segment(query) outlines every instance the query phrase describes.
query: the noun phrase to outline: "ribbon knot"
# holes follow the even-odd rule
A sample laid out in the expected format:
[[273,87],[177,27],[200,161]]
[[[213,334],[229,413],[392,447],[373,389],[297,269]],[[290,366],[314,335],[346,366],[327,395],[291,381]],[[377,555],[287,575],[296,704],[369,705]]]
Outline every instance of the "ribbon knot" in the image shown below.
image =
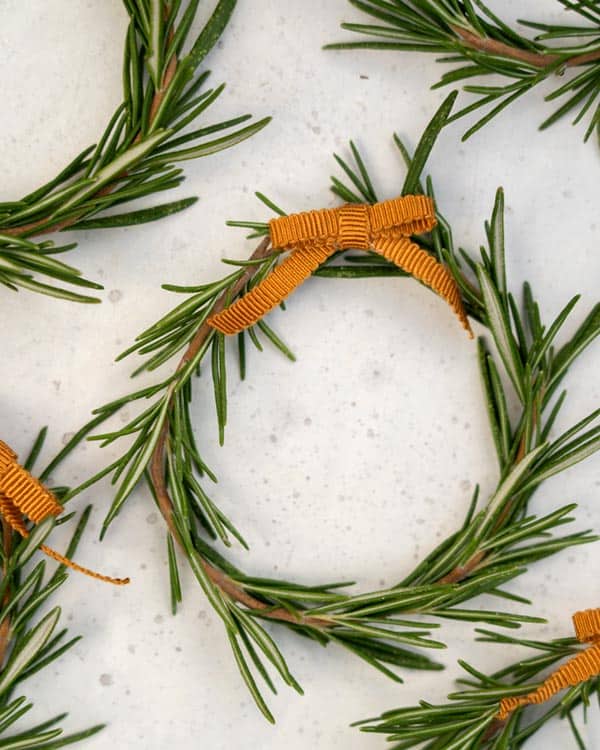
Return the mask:
[[513,696],[502,699],[497,718],[503,721],[516,709],[527,705],[544,703],[565,688],[576,686],[600,674],[600,609],[592,609],[574,613],[573,620],[576,637],[582,643],[592,644],[561,666],[543,682],[541,686],[534,691],[523,696]]
[[361,204],[347,204],[339,208],[339,232],[337,244],[337,249],[342,250],[355,248],[358,249],[368,250],[372,234],[371,229],[369,205]]
[[336,208],[305,212],[273,219],[268,226],[273,249],[280,249],[291,252],[264,280],[227,308],[208,319],[209,325],[227,335],[238,333],[254,324],[280,303],[334,253],[342,250],[357,249],[376,252],[431,288],[448,302],[471,337],[473,336],[463,305],[458,284],[448,268],[410,239],[411,235],[431,231],[436,225],[435,211],[432,199],[422,195],[409,195],[374,204],[349,204]]
[[[24,516],[37,525],[50,516],[57,516],[64,510],[51,492],[18,463],[17,456],[10,447],[0,440],[0,514],[11,527],[15,531],[25,538],[30,535],[24,520]],[[45,545],[40,545],[40,549],[47,555],[59,563],[84,574],[105,582],[121,585],[129,583],[129,579],[120,579],[108,577],[92,571],[77,564]]]

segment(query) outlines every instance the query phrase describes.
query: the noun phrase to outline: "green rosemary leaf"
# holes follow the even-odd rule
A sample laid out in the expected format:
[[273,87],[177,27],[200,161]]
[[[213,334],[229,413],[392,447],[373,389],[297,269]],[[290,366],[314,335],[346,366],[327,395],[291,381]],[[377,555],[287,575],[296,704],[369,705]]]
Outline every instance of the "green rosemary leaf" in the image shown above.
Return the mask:
[[152,135],[132,146],[113,160],[111,164],[104,167],[98,171],[92,180],[78,191],[66,201],[62,203],[59,215],[63,215],[67,210],[81,203],[87,198],[109,183],[118,176],[129,169],[170,136],[170,130],[158,130]]
[[146,64],[153,82],[155,90],[159,89],[161,85],[163,69],[162,57],[163,47],[162,43],[164,12],[162,0],[149,0],[149,22],[150,26],[149,33],[149,44],[147,53]]
[[565,470],[587,458],[600,450],[600,435],[593,439],[585,442],[576,448],[564,454],[559,458],[554,460],[543,461],[523,489],[525,490],[552,476]]
[[540,342],[540,346],[535,352],[535,357],[531,363],[531,368],[534,369],[539,366],[555,339],[557,334],[575,306],[580,299],[580,295],[576,295],[566,305],[549,328],[547,333]]
[[498,414],[499,410],[491,380],[491,375],[489,369],[489,364],[492,360],[488,355],[484,343],[482,339],[478,339],[479,369],[486,399],[486,403],[489,421],[499,463],[501,468],[505,465],[506,457],[506,451],[503,442],[501,429]]
[[523,403],[525,397],[523,382],[523,366],[518,353],[518,349],[506,311],[501,301],[500,295],[486,271],[481,266],[478,270],[478,277],[488,322],[491,332],[507,372],[520,399]]
[[597,304],[590,312],[578,329],[572,339],[559,350],[554,358],[552,370],[552,376],[547,387],[547,400],[552,395],[566,373],[569,367],[572,363],[595,339],[600,333],[600,304]]
[[85,149],[79,154],[52,180],[23,198],[22,201],[25,204],[37,203],[61,184],[67,181],[74,175],[78,173],[82,167],[86,165],[86,160],[95,147],[92,145]]
[[183,210],[184,210],[198,201],[197,197],[192,197],[157,206],[147,209],[143,209],[122,214],[114,215],[79,221],[67,228],[67,231],[76,230],[87,230],[101,228],[110,228],[128,226],[140,224],[158,220]]
[[16,565],[23,566],[37,550],[37,549],[44,541],[52,530],[55,524],[55,520],[52,516],[47,518],[35,527],[27,538],[22,540],[17,549],[16,554]]
[[[363,200],[369,203],[376,202],[372,200],[372,187],[369,191],[369,186],[364,184],[364,177],[361,179],[348,165],[343,159],[336,154],[333,155],[338,164],[344,171],[358,191]],[[351,142],[351,148],[353,148],[353,153],[355,160],[358,153]],[[355,197],[359,198],[358,193]]]
[[45,425],[39,432],[35,440],[29,453],[23,462],[22,461],[24,468],[31,472],[37,460],[45,442],[47,435],[48,429]]
[[282,354],[288,359],[294,363],[296,360],[296,356],[277,335],[273,330],[263,319],[257,322],[257,326],[261,331]]
[[489,502],[485,516],[482,522],[482,528],[481,533],[493,527],[499,515],[503,510],[506,502],[516,493],[525,489],[525,484],[524,480],[531,468],[548,449],[547,444],[542,444],[525,455],[522,458],[512,469],[506,477],[501,483]]
[[507,288],[505,261],[504,232],[504,191],[500,188],[498,188],[496,195],[490,224],[486,225],[490,250],[493,272],[493,278],[501,297],[505,296]]
[[66,632],[66,630],[62,630],[57,636],[53,637],[39,653],[35,659],[26,670],[21,673],[17,681],[19,683],[26,680],[52,663],[81,640],[81,636],[74,637],[59,647],[55,648],[56,644],[61,640]]
[[182,594],[178,568],[177,561],[172,536],[167,533],[167,546],[171,592],[171,603],[172,613],[176,615],[177,606],[182,600]]
[[3,733],[9,727],[24,715],[30,711],[32,707],[32,703],[26,703],[27,699],[23,696],[12,701],[12,702],[0,709],[0,733]]
[[105,728],[106,725],[102,724],[93,726],[88,729],[75,733],[63,736],[58,741],[47,743],[40,747],[39,750],[58,750],[63,747],[83,741],[93,736]]
[[57,575],[38,593],[29,597],[26,606],[22,607],[18,615],[11,619],[11,626],[14,633],[18,633],[21,625],[26,623],[31,617],[54,591],[60,587],[66,580],[68,576],[64,573]]
[[197,68],[220,38],[229,21],[238,0],[219,0],[219,1],[212,15],[195,42],[188,56],[189,64],[192,67]]
[[211,368],[213,380],[215,404],[217,415],[219,434],[219,444],[223,446],[226,421],[226,416],[227,412],[226,405],[227,401],[226,386],[225,351],[224,334],[218,333],[212,338],[212,363]]
[[126,473],[122,484],[121,484],[102,525],[101,538],[103,538],[110,525],[119,512],[123,504],[135,487],[143,473],[155,446],[160,436],[164,420],[166,416],[169,404],[167,400],[165,399],[147,440],[143,447],[134,458]]
[[245,380],[246,374],[246,347],[245,343],[246,341],[245,332],[243,331],[238,334],[237,338],[238,346],[238,352],[239,374],[240,380]]
[[0,694],[4,694],[44,646],[52,634],[60,616],[60,608],[56,607],[50,612],[33,628],[22,639],[11,655],[0,677]]
[[11,600],[2,609],[0,616],[0,622],[6,619],[14,609],[18,608],[20,601],[29,594],[30,589],[39,587],[42,581],[45,571],[45,563],[41,560],[29,574],[23,583],[14,589],[11,595]]
[[[12,277],[16,286],[56,298],[68,301],[90,304],[98,304],[102,301],[100,299],[72,292],[63,288],[56,287],[33,280],[31,277],[19,274],[18,277]],[[98,285],[94,285],[93,288],[104,288]]]
[[412,160],[406,175],[402,189],[402,194],[409,194],[417,192],[421,175],[426,162],[433,147],[441,131],[447,122],[456,99],[458,92],[454,91],[445,99],[436,112],[423,133],[413,155]]
[[251,659],[257,671],[273,694],[277,694],[276,687],[252,642],[246,632],[242,628],[239,631],[239,636],[244,645],[244,647]]
[[321,267],[314,272],[315,276],[323,278],[357,279],[385,277],[405,277],[410,275],[391,264],[387,267],[382,264],[376,264],[369,266],[362,264],[355,265],[330,265]]
[[177,151],[162,152],[153,157],[149,158],[146,162],[146,167],[153,167],[202,157],[210,155],[231,147],[251,137],[268,125],[272,118],[267,117],[254,123],[222,137],[214,140],[205,142],[194,147]]
[[233,632],[227,631],[228,638],[239,670],[256,704],[263,715],[271,724],[275,724],[275,720],[272,714],[269,710],[258,688],[234,634]]
[[171,150],[187,143],[191,142],[220,131],[232,128],[251,119],[251,115],[243,115],[223,121],[191,131],[187,132],[180,137],[171,139],[162,145],[157,147],[156,154],[159,154],[167,150]]
[[236,619],[243,624],[244,629],[267,658],[271,662],[286,684],[294,688],[298,693],[302,695],[303,691],[301,687],[290,672],[286,662],[272,638],[268,635],[266,631],[247,614],[242,609],[238,607],[235,614]]
[[257,191],[255,195],[260,201],[275,213],[281,216],[286,216],[287,214],[286,212],[266,196],[262,193]]

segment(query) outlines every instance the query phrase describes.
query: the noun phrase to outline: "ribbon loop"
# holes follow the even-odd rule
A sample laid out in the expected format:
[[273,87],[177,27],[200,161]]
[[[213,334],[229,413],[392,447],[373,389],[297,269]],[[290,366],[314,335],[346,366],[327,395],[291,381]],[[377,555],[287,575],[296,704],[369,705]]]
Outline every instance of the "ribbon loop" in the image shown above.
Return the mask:
[[279,217],[270,221],[269,230],[272,248],[288,250],[299,249],[308,244],[329,244],[333,247],[335,238],[339,232],[338,209],[322,209]]
[[357,249],[377,252],[432,289],[447,301],[471,337],[473,336],[463,305],[459,287],[449,269],[409,239],[411,235],[430,231],[436,224],[434,204],[431,198],[421,195],[409,195],[374,204],[347,204],[335,209],[325,209],[300,213],[273,219],[269,225],[271,243],[274,249],[292,251],[263,281],[227,308],[208,319],[209,325],[227,335],[238,333],[253,325],[283,300],[334,253],[341,250]]
[[4,495],[15,504],[21,514],[26,516],[37,525],[51,515],[58,516],[63,510],[54,497],[38,480],[33,477],[21,466],[15,461],[2,476],[0,487]]

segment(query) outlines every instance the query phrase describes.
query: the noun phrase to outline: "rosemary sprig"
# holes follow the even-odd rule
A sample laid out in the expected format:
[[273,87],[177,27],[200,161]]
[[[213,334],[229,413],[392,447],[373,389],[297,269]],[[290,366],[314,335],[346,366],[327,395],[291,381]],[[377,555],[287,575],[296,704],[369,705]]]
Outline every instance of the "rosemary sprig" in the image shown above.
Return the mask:
[[[218,281],[196,286],[166,288],[187,295],[184,301],[141,334],[123,356],[136,352],[146,357],[135,372],[151,371],[168,361],[175,361],[171,376],[97,409],[95,419],[74,438],[67,451],[96,425],[136,402],[141,410],[127,425],[93,436],[104,446],[125,438],[129,447],[110,465],[70,493],[70,498],[108,474],[118,488],[102,529],[105,534],[141,478],[145,477],[167,525],[173,609],[181,598],[174,543],[223,622],[241,673],[262,712],[272,720],[257,681],[261,678],[274,690],[267,668],[269,663],[286,683],[300,690],[275,642],[259,622],[267,618],[323,644],[340,643],[393,679],[401,679],[390,667],[440,668],[423,650],[444,646],[430,634],[442,618],[512,627],[537,618],[461,605],[482,593],[520,600],[503,587],[532,563],[571,546],[589,543],[597,538],[587,531],[558,535],[560,528],[572,521],[573,504],[536,516],[528,511],[528,500],[544,479],[576,463],[600,448],[599,411],[580,421],[558,438],[550,438],[552,424],[564,402],[564,394],[557,396],[558,387],[572,363],[600,331],[600,306],[596,306],[580,325],[574,336],[555,350],[555,338],[576,301],[571,301],[550,326],[544,326],[530,288],[525,286],[522,309],[518,307],[507,284],[504,262],[503,195],[499,190],[490,222],[486,226],[487,244],[478,259],[455,247],[449,224],[439,215],[439,227],[421,242],[453,269],[470,315],[488,328],[499,352],[495,355],[482,338],[477,345],[485,399],[499,464],[497,490],[483,503],[476,489],[463,524],[396,585],[385,590],[353,595],[340,591],[341,583],[311,586],[248,575],[230,563],[219,550],[219,545],[246,544],[241,534],[212,499],[206,483],[215,480],[196,443],[190,409],[196,375],[204,363],[211,369],[220,443],[224,438],[227,416],[225,339],[207,324],[206,319],[263,278],[278,261],[265,236],[250,258]],[[411,158],[399,139],[395,140],[408,167],[402,192],[422,191],[421,176],[427,157],[451,112],[454,94],[441,105]],[[397,275],[397,270],[376,255],[339,255],[317,273],[340,278]],[[352,186],[334,178],[333,191],[346,201],[378,199],[357,148],[352,146],[355,166],[337,158]],[[267,339],[288,357],[292,354],[264,320],[238,338],[240,372],[245,373],[246,335],[259,349]],[[267,224],[238,222],[260,237],[267,232]],[[414,619],[415,614],[425,616],[426,624]],[[434,193],[428,178],[425,190]]]
[[[67,628],[59,629],[61,609],[57,606],[43,613],[49,599],[69,578],[64,566],[58,566],[50,576],[46,576],[46,560],[34,561],[38,548],[56,523],[54,519],[50,519],[34,529],[27,539],[23,539],[13,531],[8,523],[1,521],[0,558],[2,567],[0,577],[0,748],[29,748],[33,750],[52,750],[79,742],[99,732],[104,725],[97,725],[76,733],[65,735],[59,724],[68,716],[64,712],[27,729],[22,729],[22,719],[34,706],[24,695],[15,696],[15,692],[27,678],[52,664],[81,639],[67,637]],[[77,524],[66,553],[68,557],[74,555],[89,518],[92,507],[87,507]],[[46,433],[45,428],[40,433],[25,464],[31,470],[42,447]],[[60,496],[63,491],[55,489],[55,495]]]
[[76,243],[57,245],[52,240],[35,240],[31,238],[59,231],[119,227],[157,220],[191,206],[197,199],[193,197],[118,214],[106,214],[107,209],[177,187],[184,179],[183,169],[176,163],[209,155],[232,146],[260,131],[271,119],[266,118],[247,124],[250,114],[198,127],[198,122],[224,90],[224,84],[211,88],[204,88],[210,71],[197,72],[225,28],[238,0],[220,0],[208,21],[197,35],[192,31],[200,0],[150,0],[143,2],[123,0],[130,21],[124,44],[123,97],[98,142],[82,151],[56,177],[20,200],[0,204],[0,283],[12,290],[22,288],[78,302],[100,302],[97,298],[67,288],[102,289],[101,285],[83,278],[78,270],[54,257],[76,247]]
[[[573,115],[575,125],[587,118],[585,141],[595,132],[600,137],[600,10],[596,0],[557,0],[574,19],[554,24],[519,20],[522,25],[539,33],[533,39],[524,35],[501,19],[481,0],[429,0],[423,3],[412,0],[348,0],[352,5],[375,19],[375,23],[343,23],[342,28],[363,35],[361,41],[347,41],[328,45],[327,49],[366,49],[428,52],[439,56],[437,61],[454,66],[440,77],[434,88],[475,79],[475,83],[464,84],[463,91],[474,95],[473,100],[453,115],[452,121],[476,111],[485,113],[464,133],[463,140],[467,139],[508,106],[546,80],[560,75],[560,81],[545,99],[550,102],[561,101],[556,110],[542,122],[540,128],[545,129],[564,116]],[[483,83],[487,76],[500,77],[499,82]]]
[[464,688],[448,696],[450,702],[443,705],[433,705],[424,701],[416,706],[387,711],[378,718],[357,722],[363,731],[385,734],[394,748],[405,750],[415,747],[422,747],[426,750],[516,750],[523,747],[528,739],[554,717],[566,719],[573,735],[575,747],[585,750],[585,745],[573,717],[574,710],[583,705],[585,719],[593,698],[600,699],[600,678],[591,679],[565,691],[560,700],[538,712],[530,708],[518,709],[506,723],[495,719],[501,697],[521,695],[537,688],[541,683],[540,676],[550,671],[562,661],[585,648],[575,639],[559,639],[546,642],[520,639],[480,629],[478,640],[513,647],[524,647],[534,651],[535,655],[527,659],[523,659],[491,675],[485,675],[466,662],[459,662],[468,676],[458,681]]

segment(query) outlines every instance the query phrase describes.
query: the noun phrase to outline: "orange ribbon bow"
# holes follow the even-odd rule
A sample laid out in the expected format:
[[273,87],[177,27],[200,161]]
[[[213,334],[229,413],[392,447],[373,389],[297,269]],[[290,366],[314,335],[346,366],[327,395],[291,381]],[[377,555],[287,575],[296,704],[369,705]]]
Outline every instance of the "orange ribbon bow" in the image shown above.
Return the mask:
[[371,205],[365,204],[349,204],[336,208],[295,214],[274,219],[269,224],[272,248],[292,251],[263,281],[227,308],[209,319],[209,325],[227,335],[238,333],[254,324],[282,301],[332,255],[340,250],[359,249],[375,251],[431,288],[448,302],[471,337],[473,336],[463,305],[457,282],[446,266],[441,263],[410,239],[410,235],[428,232],[437,224],[432,198],[420,195],[409,195]]
[[[24,516],[37,524],[51,516],[58,516],[63,510],[54,495],[17,462],[17,455],[0,439],[0,513],[13,530],[25,538],[30,535],[24,521]],[[105,576],[78,565],[45,545],[40,545],[40,549],[47,555],[59,563],[91,577],[117,585],[129,584],[129,579],[118,579]]]
[[600,675],[600,609],[591,609],[575,613],[573,620],[577,639],[582,643],[590,643],[591,645],[561,666],[534,691],[526,695],[503,698],[497,716],[498,720],[505,720],[515,710],[520,707],[533,704],[540,704],[545,702],[565,688],[575,686],[596,676]]

